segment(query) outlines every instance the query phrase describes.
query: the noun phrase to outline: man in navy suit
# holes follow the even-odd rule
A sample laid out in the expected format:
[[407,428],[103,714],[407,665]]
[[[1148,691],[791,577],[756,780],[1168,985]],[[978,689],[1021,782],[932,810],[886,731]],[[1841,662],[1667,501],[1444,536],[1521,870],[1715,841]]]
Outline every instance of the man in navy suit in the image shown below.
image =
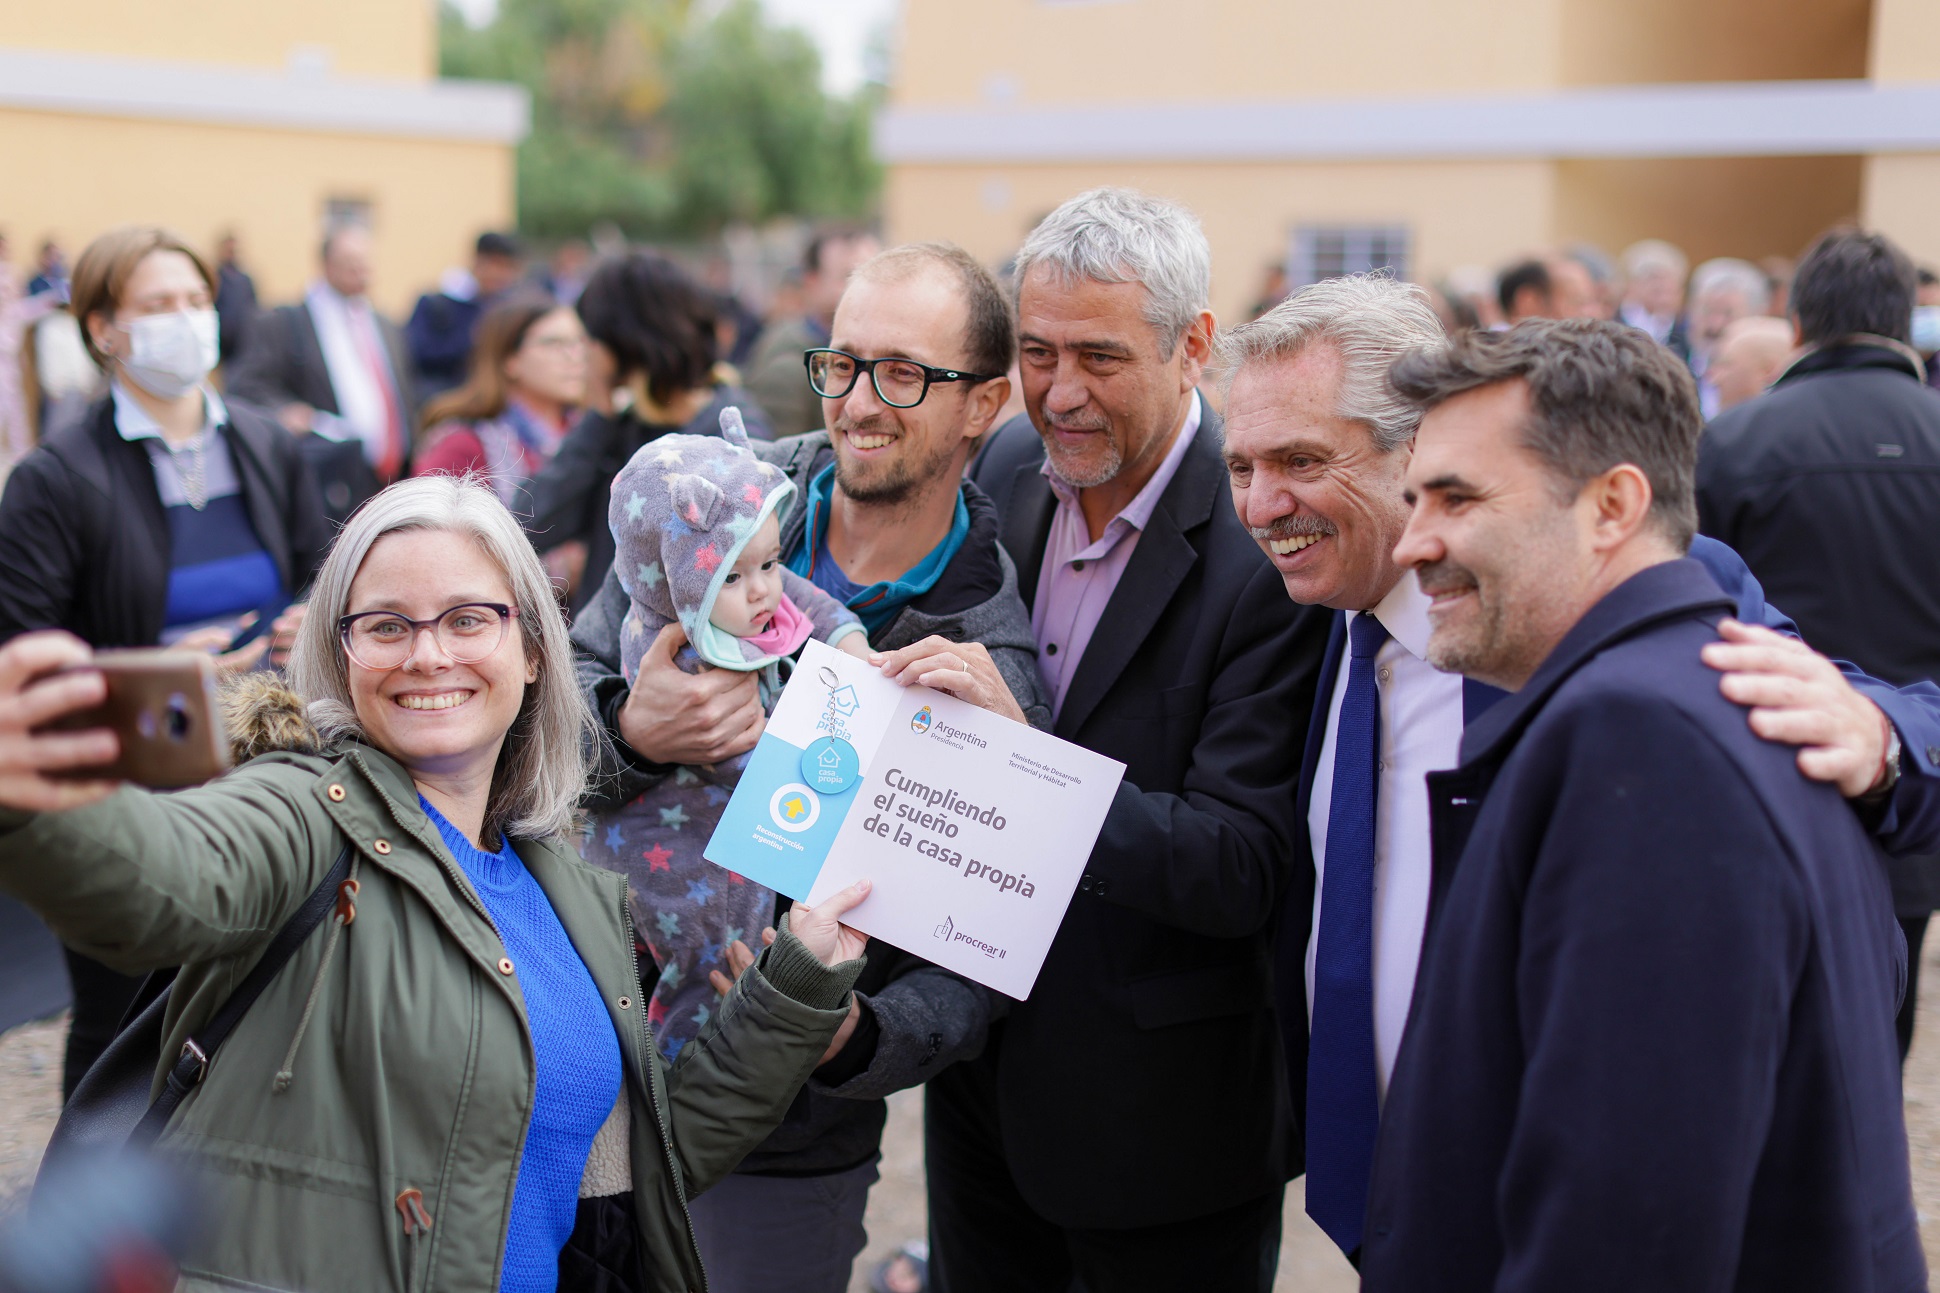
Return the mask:
[[[1755,737],[1700,658],[1736,605],[1687,551],[1696,527],[1694,472],[1701,421],[1694,383],[1669,353],[1629,328],[1567,320],[1460,338],[1407,356],[1392,371],[1393,388],[1424,410],[1405,477],[1412,514],[1395,554],[1427,599],[1429,664],[1513,692],[1466,728],[1460,768],[1428,778],[1433,871],[1420,985],[1388,1093],[1367,1210],[1362,1269],[1367,1290],[1925,1290],[1926,1273],[1911,1192],[1891,1017],[1906,966],[1887,888],[1868,833],[1832,787],[1804,779],[1789,751]],[[1373,779],[1342,762],[1335,785]],[[1361,636],[1349,625],[1358,675]]]
[[[1308,1211],[1348,1254],[1359,1250],[1376,1127],[1414,992],[1430,894],[1430,840],[1425,776],[1455,766],[1464,726],[1503,693],[1438,671],[1427,662],[1428,600],[1390,555],[1409,515],[1401,486],[1420,413],[1388,385],[1387,368],[1407,350],[1443,342],[1441,327],[1418,289],[1365,275],[1316,285],[1221,341],[1230,386],[1225,448],[1236,508],[1298,602],[1337,609],[1303,758],[1297,806],[1312,864],[1296,867],[1282,909],[1275,949],[1279,1016],[1295,1110],[1303,1113]],[[1940,836],[1940,801],[1934,767],[1920,759],[1926,735],[1940,732],[1940,690],[1926,683],[1898,692],[1847,667],[1854,680],[1798,642],[1755,624],[1790,630],[1730,549],[1700,537],[1690,549],[1746,622],[1726,626],[1727,641],[1706,648],[1727,696],[1747,706],[1758,734],[1799,746],[1800,769],[1864,800],[1883,837],[1898,847],[1921,849]],[[1888,721],[1908,750],[1906,778],[1887,765]],[[1336,780],[1343,756],[1363,774],[1358,780]]]

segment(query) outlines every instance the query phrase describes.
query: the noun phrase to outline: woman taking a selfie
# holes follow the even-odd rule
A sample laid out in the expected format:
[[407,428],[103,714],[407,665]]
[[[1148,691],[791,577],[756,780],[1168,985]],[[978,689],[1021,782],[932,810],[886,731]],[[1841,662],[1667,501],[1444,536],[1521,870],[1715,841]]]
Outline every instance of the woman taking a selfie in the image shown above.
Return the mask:
[[[310,584],[330,539],[315,483],[291,436],[263,412],[222,400],[206,380],[218,357],[213,274],[185,242],[160,228],[126,227],[104,235],[85,249],[72,277],[72,306],[90,356],[110,379],[109,393],[77,421],[57,431],[13,468],[0,501],[0,642],[33,629],[64,628],[95,648],[170,645],[215,652],[226,669],[254,668],[272,646],[269,623]],[[70,950],[67,960],[75,1004],[62,1085],[65,1097],[110,1039],[137,984]],[[279,627],[293,634],[293,615]]]
[[844,1020],[864,938],[837,921],[867,894],[866,883],[790,916],[789,928],[735,984],[710,1025],[670,1069],[659,1062],[647,1025],[623,878],[580,863],[568,838],[587,774],[591,718],[578,692],[563,617],[520,526],[483,484],[427,477],[393,485],[353,516],[319,574],[290,672],[316,732],[200,788],[168,795],[48,777],[50,769],[99,766],[116,748],[111,732],[32,736],[29,730],[101,698],[101,675],[83,671],[32,683],[53,666],[86,665],[87,650],[65,635],[30,635],[0,650],[0,807],[0,886],[32,907],[65,939],[129,971],[179,963],[164,1069],[347,850],[351,869],[330,922],[308,938],[247,1013],[163,1131],[157,1148],[196,1163],[207,1225],[183,1262],[184,1288],[686,1291],[705,1287],[684,1200],[722,1176],[774,1127]]

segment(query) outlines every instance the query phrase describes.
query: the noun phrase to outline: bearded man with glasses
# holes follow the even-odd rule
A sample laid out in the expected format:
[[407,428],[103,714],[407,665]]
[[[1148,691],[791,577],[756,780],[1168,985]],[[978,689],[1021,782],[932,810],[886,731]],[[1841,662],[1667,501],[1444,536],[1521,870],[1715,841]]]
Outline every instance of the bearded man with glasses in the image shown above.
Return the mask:
[[[781,559],[859,615],[886,671],[906,683],[919,681],[1019,721],[1050,725],[1030,618],[1018,591],[1018,573],[999,541],[998,511],[963,472],[1009,397],[1016,333],[1010,305],[987,270],[954,245],[919,244],[886,251],[857,270],[835,312],[830,345],[806,352],[804,379],[820,401],[828,429],[753,450],[789,474],[797,494],[781,518]],[[691,1203],[711,1287],[722,1293],[844,1293],[865,1236],[861,1223],[886,1113],[884,1098],[981,1052],[997,998],[983,988],[898,949],[872,941],[851,1018],[779,1129],[728,1179]],[[628,600],[612,575],[574,622],[581,682],[610,739],[594,808],[629,801],[683,765],[715,763],[751,748],[763,726],[752,675],[720,669],[688,675],[672,664],[681,629],[671,624],[644,655],[631,689],[619,673],[619,630]]]

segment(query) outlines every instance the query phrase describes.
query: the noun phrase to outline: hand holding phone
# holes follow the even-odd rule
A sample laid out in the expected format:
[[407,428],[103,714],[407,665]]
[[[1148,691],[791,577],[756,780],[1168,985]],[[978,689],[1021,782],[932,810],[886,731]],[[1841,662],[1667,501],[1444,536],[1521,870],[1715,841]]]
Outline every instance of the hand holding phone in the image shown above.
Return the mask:
[[62,631],[23,634],[0,648],[0,806],[31,812],[58,811],[92,803],[115,791],[118,783],[107,779],[73,779],[73,769],[111,763],[119,753],[116,736],[108,730],[45,732],[40,730],[50,722],[100,704],[107,694],[103,677],[85,668],[91,653],[82,641]]
[[68,773],[95,780],[130,781],[158,790],[203,784],[229,767],[228,743],[216,701],[217,662],[206,654],[166,649],[100,651],[70,668],[98,676],[105,684],[105,696],[98,705],[61,716],[49,725],[49,731],[85,731],[104,728],[113,733],[119,751],[107,762]]

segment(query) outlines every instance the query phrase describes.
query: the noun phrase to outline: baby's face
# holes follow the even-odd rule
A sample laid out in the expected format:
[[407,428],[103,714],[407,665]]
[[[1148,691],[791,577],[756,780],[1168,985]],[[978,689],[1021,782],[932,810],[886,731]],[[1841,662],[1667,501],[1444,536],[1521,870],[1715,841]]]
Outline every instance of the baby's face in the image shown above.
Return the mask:
[[715,626],[737,638],[753,637],[764,631],[772,621],[781,597],[779,518],[771,512],[742,552],[716,598],[710,618]]

